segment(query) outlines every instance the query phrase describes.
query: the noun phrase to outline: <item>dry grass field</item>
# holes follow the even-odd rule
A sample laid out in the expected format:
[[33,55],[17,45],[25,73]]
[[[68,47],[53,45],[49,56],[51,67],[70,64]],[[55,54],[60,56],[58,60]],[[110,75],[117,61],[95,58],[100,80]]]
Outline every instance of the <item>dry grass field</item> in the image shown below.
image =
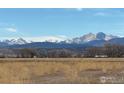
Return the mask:
[[4,84],[6,83],[13,84],[11,83],[18,84],[61,84],[89,84],[110,83],[115,83],[113,84],[120,83],[124,83],[124,58],[44,58],[40,59],[36,58],[37,59],[33,58],[34,59],[0,59],[0,83]]

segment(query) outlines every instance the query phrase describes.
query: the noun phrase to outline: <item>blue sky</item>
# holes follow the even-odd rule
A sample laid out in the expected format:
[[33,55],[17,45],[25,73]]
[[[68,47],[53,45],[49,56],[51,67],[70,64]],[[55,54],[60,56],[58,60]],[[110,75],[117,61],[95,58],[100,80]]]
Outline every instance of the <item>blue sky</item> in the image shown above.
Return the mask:
[[62,39],[76,37],[81,36],[83,35],[91,32],[92,33],[102,32],[115,35],[124,36],[124,9],[110,9],[98,8],[96,9],[92,8],[86,9],[88,8],[71,8],[73,9],[65,8],[56,9],[58,8],[53,9],[51,8],[44,9],[46,8],[36,9],[38,8],[30,9],[23,9],[25,8],[19,9],[2,9],[1,7],[0,12],[0,39],[5,38],[14,38],[19,37],[35,40],[39,40],[44,39],[42,40],[49,39]]

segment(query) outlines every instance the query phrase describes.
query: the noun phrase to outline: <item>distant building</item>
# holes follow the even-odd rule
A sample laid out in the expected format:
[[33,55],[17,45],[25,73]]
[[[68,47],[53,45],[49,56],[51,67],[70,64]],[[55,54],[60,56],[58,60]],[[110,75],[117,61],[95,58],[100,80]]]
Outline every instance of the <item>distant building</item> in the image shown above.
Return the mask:
[[106,55],[95,55],[96,58],[105,58],[109,56]]

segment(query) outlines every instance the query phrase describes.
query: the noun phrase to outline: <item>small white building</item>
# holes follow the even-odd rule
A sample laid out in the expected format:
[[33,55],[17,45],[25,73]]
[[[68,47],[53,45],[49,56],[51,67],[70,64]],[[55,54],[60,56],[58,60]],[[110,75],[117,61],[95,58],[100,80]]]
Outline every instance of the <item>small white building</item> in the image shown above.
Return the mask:
[[109,56],[106,55],[95,55],[96,58],[105,58]]

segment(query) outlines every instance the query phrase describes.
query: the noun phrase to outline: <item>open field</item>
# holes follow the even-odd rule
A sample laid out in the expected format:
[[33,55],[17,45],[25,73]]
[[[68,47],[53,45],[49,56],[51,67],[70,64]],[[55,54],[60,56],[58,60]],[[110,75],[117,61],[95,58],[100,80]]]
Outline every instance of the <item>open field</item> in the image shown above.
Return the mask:
[[32,84],[42,84],[40,83],[47,84],[47,83],[54,84],[58,83],[61,84],[78,84],[82,83],[86,84],[88,83],[92,84],[104,83],[124,83],[124,58],[44,58],[40,59],[36,58],[28,59],[14,59],[10,58],[12,59],[0,59],[0,83],[12,83],[17,84],[15,83]]

